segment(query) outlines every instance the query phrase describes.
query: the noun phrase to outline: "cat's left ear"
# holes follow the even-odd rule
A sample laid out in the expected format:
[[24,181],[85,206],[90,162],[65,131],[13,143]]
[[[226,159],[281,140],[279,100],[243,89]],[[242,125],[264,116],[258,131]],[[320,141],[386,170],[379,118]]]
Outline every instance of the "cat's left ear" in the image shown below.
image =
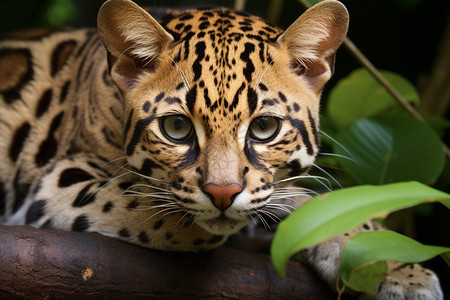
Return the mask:
[[335,53],[345,37],[348,29],[349,17],[347,10],[343,4],[337,1],[331,0],[326,0],[319,3],[310,8],[303,14],[279,37],[277,41],[282,47],[286,47],[288,52],[292,59],[289,68],[298,75],[303,77],[315,93],[320,93],[325,84],[330,78],[334,69],[334,61]]
[[150,14],[133,2],[128,0],[109,0],[103,4],[99,11],[97,22],[99,35],[105,46],[108,53],[108,61],[111,73],[112,79],[122,91],[128,91],[134,87],[140,74],[145,71],[153,71],[157,66],[158,58],[173,40],[173,38]]

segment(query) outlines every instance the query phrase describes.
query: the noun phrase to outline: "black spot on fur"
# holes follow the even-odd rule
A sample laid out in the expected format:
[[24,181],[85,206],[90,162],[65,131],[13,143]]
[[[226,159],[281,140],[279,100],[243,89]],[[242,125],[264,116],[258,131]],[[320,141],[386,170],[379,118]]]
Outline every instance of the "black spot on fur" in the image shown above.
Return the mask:
[[38,220],[43,216],[45,211],[46,201],[44,200],[40,200],[33,203],[28,210],[26,215],[25,222],[26,225],[33,223]]
[[57,151],[58,143],[55,137],[55,131],[59,128],[64,113],[62,112],[56,116],[53,120],[50,127],[47,139],[42,142],[39,148],[39,152],[37,153],[35,158],[35,162],[37,166],[43,166],[49,162],[55,155]]
[[160,220],[158,220],[155,224],[154,222],[153,228],[154,230],[158,230],[159,229],[163,226],[164,222],[161,218]]
[[191,113],[193,113],[194,108],[197,96],[197,85],[194,85],[192,89],[189,90],[186,94],[186,105]]
[[125,228],[121,229],[119,232],[119,236],[126,238],[130,238],[131,236],[131,234],[129,230]]
[[85,215],[80,215],[80,216],[76,218],[72,225],[72,231],[80,232],[84,232],[88,230],[90,227],[90,223],[89,218]]
[[250,54],[255,51],[255,47],[254,44],[250,43],[245,43],[244,48],[245,46],[245,50],[241,53],[240,57],[242,61],[246,64],[246,66],[243,70],[243,73],[249,83],[252,79],[252,74],[255,70],[254,64],[250,58]]
[[128,211],[129,210],[133,210],[138,207],[139,204],[137,200],[132,200],[134,201],[129,202],[127,206]]
[[259,88],[263,91],[268,91],[268,89],[263,83],[259,83]]
[[[11,59],[14,61],[19,61],[24,60],[25,68],[19,75],[17,70],[14,75],[18,77],[16,82],[14,86],[2,86],[0,83],[0,92],[4,97],[4,101],[9,104],[21,98],[20,91],[29,81],[33,79],[34,73],[32,65],[32,59],[31,52],[27,49],[16,49],[4,48],[0,50],[0,61],[11,61]],[[8,77],[8,73],[12,70],[8,69],[0,69],[0,77],[4,78]],[[7,72],[6,74],[2,72]]]
[[110,201],[108,201],[103,207],[102,211],[105,213],[110,212],[114,206],[114,204]]
[[253,89],[249,87],[248,90],[247,97],[248,105],[250,112],[250,114],[253,114],[256,109],[258,100],[257,95],[257,94],[254,89]]
[[41,228],[46,229],[47,229],[53,228],[53,218],[52,220],[51,218],[47,220],[41,227]]
[[282,102],[286,103],[287,101],[287,99],[285,95],[281,92],[279,92],[278,95],[282,101]]
[[229,109],[231,113],[238,104],[239,102],[239,98],[245,88],[245,83],[243,82],[237,91],[234,97]]
[[151,106],[150,102],[148,101],[146,101],[143,106],[143,109],[145,113],[146,111],[146,114],[149,110]]
[[40,117],[49,109],[52,98],[53,92],[52,94],[52,89],[47,89],[42,95],[38,103],[36,110],[36,117],[38,118]]
[[62,103],[66,100],[68,92],[69,86],[70,88],[70,83],[72,82],[68,81],[66,82],[65,83],[61,89],[60,98],[59,97],[59,102]]
[[68,168],[70,169],[66,169],[61,173],[58,184],[59,187],[67,187],[74,184],[81,182],[90,180],[95,178],[91,174],[81,169],[77,168]]
[[57,45],[52,54],[51,61],[51,74],[53,78],[64,66],[72,53],[72,52],[76,46],[76,41],[72,40],[68,40],[70,41],[64,41]]
[[140,233],[138,237],[141,242],[145,244],[149,242],[150,240],[148,233],[144,231],[140,232]]
[[161,101],[164,97],[166,95],[163,93],[159,93],[161,94],[158,94],[155,98],[154,102],[157,103]]
[[201,77],[202,69],[201,61],[202,61],[205,55],[205,51],[206,47],[205,42],[198,42],[195,46],[195,53],[197,54],[197,58],[194,62],[192,66],[192,68],[194,72],[194,81],[196,81]]
[[82,207],[91,203],[95,201],[96,195],[96,193],[89,193],[90,188],[91,188],[94,183],[90,183],[92,184],[89,184],[81,190],[80,191],[75,199],[72,204],[73,207]]
[[22,150],[25,142],[28,137],[31,127],[29,123],[25,122],[18,128],[14,134],[11,145],[9,151],[9,156],[12,161],[15,162],[17,161],[18,157]]
[[25,200],[26,196],[27,197],[31,187],[31,184],[26,182],[22,182],[20,181],[21,175],[21,169],[19,169],[16,173],[13,181],[13,185],[15,193],[14,201],[13,206],[13,213],[17,212],[23,204]]

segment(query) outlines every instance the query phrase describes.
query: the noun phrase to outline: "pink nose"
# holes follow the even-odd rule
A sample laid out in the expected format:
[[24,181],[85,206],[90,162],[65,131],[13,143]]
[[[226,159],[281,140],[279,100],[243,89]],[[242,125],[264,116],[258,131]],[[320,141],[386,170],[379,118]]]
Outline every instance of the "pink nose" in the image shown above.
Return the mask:
[[233,184],[225,185],[207,184],[203,186],[203,191],[208,194],[212,197],[212,201],[215,206],[222,211],[225,211],[232,203],[235,195],[242,191],[242,186],[236,183],[231,183]]

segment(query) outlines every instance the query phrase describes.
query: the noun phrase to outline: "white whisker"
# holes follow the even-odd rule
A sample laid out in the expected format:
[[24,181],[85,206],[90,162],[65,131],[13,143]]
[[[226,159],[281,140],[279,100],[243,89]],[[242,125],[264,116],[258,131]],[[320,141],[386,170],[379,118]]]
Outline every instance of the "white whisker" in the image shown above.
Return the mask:
[[316,164],[314,162],[313,165],[315,167],[328,176],[341,188],[343,188],[343,186],[328,172]]

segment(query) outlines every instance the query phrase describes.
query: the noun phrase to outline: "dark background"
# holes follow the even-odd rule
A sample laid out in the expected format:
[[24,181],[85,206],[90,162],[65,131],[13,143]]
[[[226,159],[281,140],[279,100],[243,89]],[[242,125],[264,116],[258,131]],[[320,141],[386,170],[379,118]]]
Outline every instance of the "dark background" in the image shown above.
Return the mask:
[[[350,12],[350,27],[348,35],[376,67],[398,73],[410,80],[418,89],[420,93],[430,76],[448,25],[450,14],[450,0],[342,0]],[[104,1],[100,0],[0,0],[0,32],[31,27],[54,27],[69,26],[78,27],[95,26],[97,10]],[[450,246],[450,212],[440,205],[433,205],[432,212],[415,214],[415,236],[420,242],[445,246]],[[247,0],[246,11],[263,17],[283,28],[287,28],[305,9],[295,0],[274,1],[264,0]],[[338,55],[335,75],[324,91],[324,101],[330,88],[339,80],[360,66],[347,50],[341,49]],[[233,7],[234,1],[190,1],[184,0],[160,1],[135,1],[142,6],[185,7],[204,5]],[[433,267],[438,272],[446,274],[443,279],[450,283],[449,272],[442,260],[438,258],[432,261]],[[450,183],[446,178],[437,183],[438,188],[450,193]],[[449,119],[450,112],[448,107],[437,113]],[[274,12],[273,4],[279,4],[280,12],[271,17],[268,12]],[[448,129],[443,140],[449,141],[450,134]]]

